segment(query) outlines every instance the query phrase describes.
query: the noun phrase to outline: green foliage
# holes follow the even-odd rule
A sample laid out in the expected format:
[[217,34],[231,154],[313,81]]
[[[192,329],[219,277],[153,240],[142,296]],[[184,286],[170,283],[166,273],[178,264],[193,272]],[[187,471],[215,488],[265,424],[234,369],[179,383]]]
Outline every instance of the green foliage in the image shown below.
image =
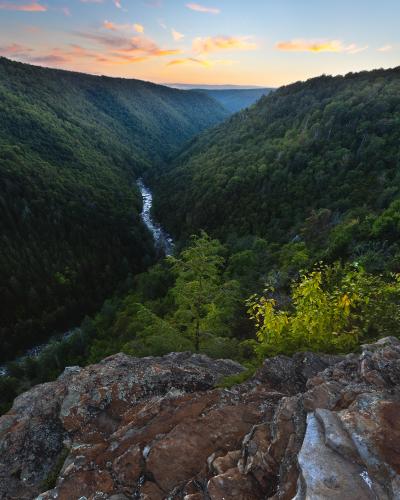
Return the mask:
[[361,340],[368,338],[376,338],[397,332],[400,326],[400,275],[394,275],[387,281],[381,276],[368,274],[359,266],[336,266],[322,266],[308,273],[303,273],[299,281],[293,283],[290,307],[286,309],[280,308],[271,289],[269,296],[253,296],[248,301],[250,318],[255,321],[259,343],[255,350],[261,355],[272,355],[307,350],[327,352],[348,352],[355,348]]
[[[176,259],[164,260],[153,266],[146,272],[134,277],[131,291],[126,296],[117,296],[105,302],[101,310],[92,318],[86,318],[81,327],[72,333],[67,339],[51,342],[37,358],[28,358],[8,365],[10,377],[0,378],[0,383],[4,397],[0,402],[5,410],[15,395],[33,384],[55,379],[67,365],[82,365],[98,362],[105,357],[121,351],[133,356],[159,356],[172,352],[197,350],[216,358],[228,357],[235,359],[248,359],[248,349],[236,338],[232,338],[232,327],[241,304],[238,299],[238,283],[223,274],[226,263],[224,256],[225,250],[219,242],[203,233],[192,239],[191,243]],[[199,334],[197,338],[194,326],[197,317],[199,321]]]
[[137,313],[137,320],[141,323],[141,327],[134,340],[124,345],[122,350],[127,354],[140,357],[147,356],[161,356],[171,352],[194,351],[194,344],[188,339],[182,336],[179,331],[174,328],[169,322],[159,317],[142,305],[139,305],[139,309]]
[[53,467],[44,480],[42,481],[41,488],[44,492],[55,488],[57,481],[63,466],[69,454],[70,450],[65,446],[61,451]]
[[200,343],[205,333],[222,336],[229,332],[229,319],[233,314],[238,298],[238,283],[234,281],[224,281],[222,275],[222,266],[225,260],[222,256],[223,248],[219,241],[212,239],[203,231],[199,236],[193,236],[189,247],[181,253],[179,258],[170,257],[169,260],[177,277],[175,284],[171,291],[176,305],[174,317],[178,329],[183,330],[186,337],[193,339],[196,351],[200,351]]
[[227,376],[222,379],[216,386],[220,388],[229,389],[236,385],[241,384],[245,382],[251,378],[255,373],[258,367],[255,365],[253,365],[248,367],[239,374]]

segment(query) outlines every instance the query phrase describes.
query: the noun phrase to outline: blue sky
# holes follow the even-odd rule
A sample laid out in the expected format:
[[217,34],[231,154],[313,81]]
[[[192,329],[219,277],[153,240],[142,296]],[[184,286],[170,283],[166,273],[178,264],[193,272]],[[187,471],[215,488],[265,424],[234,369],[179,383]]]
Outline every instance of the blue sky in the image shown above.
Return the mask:
[[323,74],[339,74],[367,69],[393,67],[400,64],[400,1],[344,0],[325,1],[318,0],[206,0],[197,2],[176,0],[0,0],[0,55],[29,63],[106,75],[137,78],[159,82],[171,82],[275,86]]

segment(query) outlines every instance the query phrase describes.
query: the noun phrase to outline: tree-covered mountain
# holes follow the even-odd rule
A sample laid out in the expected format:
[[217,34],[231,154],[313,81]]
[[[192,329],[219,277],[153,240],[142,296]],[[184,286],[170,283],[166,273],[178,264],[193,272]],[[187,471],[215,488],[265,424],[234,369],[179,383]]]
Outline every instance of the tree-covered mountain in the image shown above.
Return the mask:
[[225,118],[226,112],[218,103],[202,93],[186,92],[140,81],[99,77],[26,65],[0,58],[0,329],[1,359],[8,359],[19,350],[46,337],[48,332],[67,327],[77,322],[83,314],[96,308],[128,274],[138,272],[153,258],[152,242],[140,222],[141,199],[134,183],[136,177],[154,164],[159,164],[193,135]]
[[298,268],[318,259],[331,260],[339,258],[355,260],[364,264],[371,270],[388,269],[400,270],[400,192],[400,68],[333,77],[324,76],[284,87],[263,98],[254,106],[233,116],[229,120],[195,139],[154,182],[158,215],[174,235],[184,237],[201,228],[228,241],[240,236],[257,235],[267,239],[270,247],[264,258],[279,269],[292,265]]
[[[125,294],[118,294],[105,301],[102,309],[66,340],[50,344],[37,359],[29,358],[9,365],[9,376],[0,380],[0,411],[7,408],[14,396],[31,384],[53,379],[67,366],[96,362],[119,351],[139,357],[164,354],[174,351],[196,351],[217,358],[228,356],[247,365],[247,377],[266,356],[304,351],[349,352],[359,345],[389,335],[398,335],[400,320],[400,203],[399,199],[400,73],[398,69],[333,78],[323,77],[283,88],[260,101],[256,106],[231,118],[228,122],[201,135],[163,172],[153,168],[148,177],[153,183],[159,216],[178,239],[173,257],[160,261],[129,281]],[[56,274],[59,285],[69,286],[70,272]],[[59,298],[61,304],[68,303],[68,296]]]

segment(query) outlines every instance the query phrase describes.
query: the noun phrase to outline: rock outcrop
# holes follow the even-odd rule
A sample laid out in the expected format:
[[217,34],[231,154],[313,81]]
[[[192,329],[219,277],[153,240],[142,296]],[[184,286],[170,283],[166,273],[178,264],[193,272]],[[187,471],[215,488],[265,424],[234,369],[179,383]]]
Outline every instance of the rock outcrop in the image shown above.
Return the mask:
[[146,500],[179,499],[189,500],[326,499],[400,499],[400,342],[394,338],[386,338],[374,344],[363,346],[361,353],[340,357],[303,353],[292,358],[281,356],[268,360],[252,379],[230,389],[215,389],[216,383],[224,376],[240,373],[243,368],[230,360],[212,360],[204,356],[186,353],[172,354],[159,358],[134,358],[118,354],[86,368],[70,367],[54,382],[37,386],[17,398],[11,411],[0,419],[0,499],[115,500],[138,499]]

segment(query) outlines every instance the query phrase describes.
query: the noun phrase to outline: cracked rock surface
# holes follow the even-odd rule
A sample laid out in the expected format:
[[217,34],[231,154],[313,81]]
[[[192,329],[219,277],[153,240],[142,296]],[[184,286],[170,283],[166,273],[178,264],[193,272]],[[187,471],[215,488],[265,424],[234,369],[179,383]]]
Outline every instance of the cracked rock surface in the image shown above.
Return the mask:
[[[0,418],[0,499],[116,500],[137,499],[149,500],[178,499],[190,500],[323,499],[400,499],[400,342],[394,338],[387,338],[361,348],[363,352],[342,357],[305,353],[268,359],[253,378],[230,389],[214,389],[216,383],[224,376],[240,373],[244,368],[230,360],[211,360],[205,356],[177,352],[160,358],[134,358],[119,353],[87,368],[69,367],[56,381],[37,386],[17,398],[10,412]],[[57,477],[53,489],[44,491],[50,475]]]

